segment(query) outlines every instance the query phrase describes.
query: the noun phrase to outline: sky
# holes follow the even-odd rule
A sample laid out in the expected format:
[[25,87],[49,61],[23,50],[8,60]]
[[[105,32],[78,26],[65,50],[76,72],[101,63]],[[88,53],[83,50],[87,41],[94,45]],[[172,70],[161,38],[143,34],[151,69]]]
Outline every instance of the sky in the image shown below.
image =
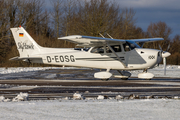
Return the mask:
[[[168,27],[169,27],[172,29],[172,33],[169,37],[173,39],[176,34],[180,35],[180,0],[107,0],[110,2],[116,2],[122,8],[131,8],[136,12],[135,17],[136,21],[136,25],[137,27],[141,27],[144,30],[142,31],[147,31],[147,29],[151,22],[152,23],[156,23],[160,21],[166,23]],[[50,6],[49,2],[45,2],[49,4]],[[49,0],[45,0],[47,1]]]
[[[173,38],[174,38],[174,36],[178,34],[180,35],[180,0],[113,0],[116,2],[123,8],[123,7],[132,8],[136,13],[135,18],[137,19],[136,24],[137,26],[142,28],[145,31],[147,31],[147,29],[151,22],[154,23],[156,23],[160,21],[165,22],[169,28],[170,27],[172,29],[172,33],[170,37]],[[112,0],[108,0],[110,1]]]

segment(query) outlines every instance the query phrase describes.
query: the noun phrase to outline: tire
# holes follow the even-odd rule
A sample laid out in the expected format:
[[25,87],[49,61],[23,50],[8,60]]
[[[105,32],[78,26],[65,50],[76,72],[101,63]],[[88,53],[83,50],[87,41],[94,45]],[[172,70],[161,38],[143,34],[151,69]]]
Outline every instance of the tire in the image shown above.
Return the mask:
[[110,79],[100,79],[103,81],[108,81]]

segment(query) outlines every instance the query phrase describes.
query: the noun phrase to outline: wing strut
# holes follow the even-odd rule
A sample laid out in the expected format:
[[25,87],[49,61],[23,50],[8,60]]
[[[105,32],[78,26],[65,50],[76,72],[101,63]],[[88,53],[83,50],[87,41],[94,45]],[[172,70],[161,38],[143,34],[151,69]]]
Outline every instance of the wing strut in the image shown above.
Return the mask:
[[122,61],[120,58],[112,48],[107,42],[107,45],[109,48],[117,58],[123,65],[126,69],[127,67]]

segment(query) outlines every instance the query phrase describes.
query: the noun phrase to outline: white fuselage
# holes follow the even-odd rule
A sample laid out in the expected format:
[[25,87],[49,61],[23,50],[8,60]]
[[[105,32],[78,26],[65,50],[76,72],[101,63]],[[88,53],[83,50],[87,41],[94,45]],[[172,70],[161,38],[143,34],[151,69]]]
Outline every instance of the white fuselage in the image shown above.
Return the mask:
[[[125,52],[125,51],[120,52],[116,52],[116,54],[120,57],[123,62],[127,67],[124,67],[123,65],[117,58],[113,53],[91,53],[92,47],[90,50],[86,51],[75,50],[71,48],[65,48],[67,49],[59,48],[42,48],[41,50],[41,54],[38,54],[35,56],[34,57],[38,56],[39,58],[41,55],[42,59],[42,63],[47,64],[58,65],[70,66],[83,67],[94,68],[107,69],[126,70],[144,69],[153,67],[161,61],[161,57],[159,55],[158,57],[159,50],[149,49],[140,48],[136,48],[130,51]],[[40,61],[33,61],[36,62],[41,63]]]

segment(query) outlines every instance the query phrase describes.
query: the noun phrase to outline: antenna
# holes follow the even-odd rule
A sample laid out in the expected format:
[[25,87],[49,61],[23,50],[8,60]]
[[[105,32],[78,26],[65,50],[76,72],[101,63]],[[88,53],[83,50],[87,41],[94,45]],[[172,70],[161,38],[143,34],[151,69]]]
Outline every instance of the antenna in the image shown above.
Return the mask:
[[100,32],[99,35],[103,38],[105,38]]
[[106,33],[112,40],[114,38],[112,37],[107,33]]

